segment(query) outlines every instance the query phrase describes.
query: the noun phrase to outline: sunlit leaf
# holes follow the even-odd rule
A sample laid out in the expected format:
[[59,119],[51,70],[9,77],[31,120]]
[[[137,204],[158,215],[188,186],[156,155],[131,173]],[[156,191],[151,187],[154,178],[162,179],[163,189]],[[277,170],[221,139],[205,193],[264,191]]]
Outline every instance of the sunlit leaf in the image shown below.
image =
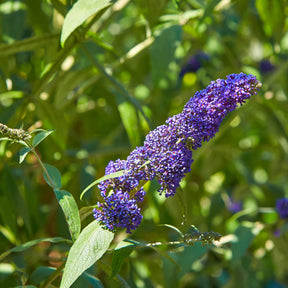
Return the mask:
[[60,288],[69,288],[81,274],[102,257],[102,256],[107,250],[115,234],[111,232],[102,228],[97,221],[93,221],[93,222],[83,229],[76,241],[74,243],[69,252],[62,279],[60,286]]
[[21,164],[25,159],[27,155],[31,150],[31,149],[27,147],[24,147],[20,149],[19,154],[19,163]]
[[32,142],[33,147],[35,147],[39,144],[47,137],[52,133],[53,133],[54,130],[50,130],[46,131],[43,131],[37,134],[34,138]]
[[81,223],[77,204],[72,195],[68,192],[64,190],[56,190],[58,189],[54,190],[54,191],[59,204],[61,207],[64,213],[66,221],[68,225],[71,236],[73,241],[75,241],[79,235],[80,233],[81,227]]
[[61,45],[63,46],[66,40],[75,29],[81,25],[91,16],[97,13],[103,9],[110,6],[115,2],[117,1],[114,0],[78,0],[69,11],[65,17],[62,29],[61,36]]

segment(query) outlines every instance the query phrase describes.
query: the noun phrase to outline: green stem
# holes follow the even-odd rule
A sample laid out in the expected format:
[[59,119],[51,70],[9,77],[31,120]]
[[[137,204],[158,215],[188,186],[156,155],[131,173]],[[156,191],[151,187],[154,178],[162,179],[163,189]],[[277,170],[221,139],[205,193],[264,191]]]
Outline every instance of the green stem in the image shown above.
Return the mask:
[[[57,269],[57,270],[50,275],[44,282],[44,283],[39,286],[42,288],[48,288],[53,281],[61,274],[66,262],[65,260]],[[55,187],[51,178],[44,164],[35,150],[35,148],[31,145],[29,141],[25,141],[25,142],[31,150],[36,157],[46,176],[53,190],[55,189]]]
[[55,189],[55,187],[51,178],[44,164],[37,153],[35,149],[30,143],[31,142],[26,141],[25,142],[27,145],[31,150],[36,157],[39,163],[42,168],[42,169],[46,176],[49,181],[50,184],[54,191]]

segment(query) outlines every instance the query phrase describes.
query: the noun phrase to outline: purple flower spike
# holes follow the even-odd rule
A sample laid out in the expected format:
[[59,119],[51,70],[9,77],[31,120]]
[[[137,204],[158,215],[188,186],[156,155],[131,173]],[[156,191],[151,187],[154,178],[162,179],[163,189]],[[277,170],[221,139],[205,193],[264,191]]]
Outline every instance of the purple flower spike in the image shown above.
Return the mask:
[[165,191],[165,197],[173,196],[182,178],[190,171],[190,167],[193,161],[192,156],[192,151],[187,146],[186,141],[181,139],[177,133],[177,129],[172,126],[163,125],[158,127],[147,135],[144,144],[149,161],[147,174],[151,180],[155,178],[157,179],[161,187],[159,190],[160,194]]
[[284,219],[288,219],[288,198],[281,198],[276,201],[276,210],[280,217],[280,218]]
[[128,234],[140,225],[142,217],[138,205],[143,201],[145,193],[143,186],[146,181],[156,179],[160,185],[159,194],[164,192],[166,197],[173,196],[180,184],[181,179],[190,171],[192,162],[192,151],[201,146],[203,141],[207,141],[215,136],[221,123],[228,113],[236,109],[238,105],[242,105],[248,99],[255,94],[261,85],[254,76],[242,73],[229,75],[226,80],[219,79],[213,82],[205,89],[196,93],[185,106],[182,112],[168,119],[165,124],[158,127],[147,135],[143,147],[138,147],[124,160],[111,161],[106,168],[105,175],[124,170],[125,174],[119,177],[105,180],[98,185],[101,195],[104,199],[104,203],[98,203],[98,208],[94,208],[94,217],[109,229],[113,230],[118,227],[126,228]]
[[113,193],[109,196],[104,198],[106,203],[98,203],[98,207],[103,209],[94,209],[94,214],[93,215],[96,220],[100,220],[109,230],[115,230],[116,226],[117,227],[127,228],[127,233],[131,233],[131,229],[136,229],[140,224],[143,216],[141,215],[140,210],[137,205],[135,199],[131,199],[127,192],[122,193],[122,191],[118,191]]
[[226,80],[219,79],[213,82],[205,89],[195,93],[194,97],[191,98],[185,106],[183,112],[170,118],[166,122],[168,125],[176,127],[179,135],[183,135],[184,139],[193,139],[193,150],[201,146],[202,141],[207,141],[214,137],[219,128],[220,124],[228,113],[236,109],[238,104],[242,105],[248,99],[253,95],[256,94],[258,83],[256,77],[242,73],[238,74],[232,74],[228,76]]

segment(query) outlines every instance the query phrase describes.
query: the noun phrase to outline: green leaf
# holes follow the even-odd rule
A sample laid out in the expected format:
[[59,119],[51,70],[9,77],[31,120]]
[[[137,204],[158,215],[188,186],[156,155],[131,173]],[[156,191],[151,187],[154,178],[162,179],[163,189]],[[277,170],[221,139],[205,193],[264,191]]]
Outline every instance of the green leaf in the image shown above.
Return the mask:
[[20,149],[19,154],[19,163],[21,164],[23,162],[27,155],[31,150],[31,149],[27,147],[24,147]]
[[54,191],[59,204],[61,207],[64,213],[66,221],[68,225],[71,236],[73,241],[75,241],[79,235],[80,233],[81,228],[81,224],[80,217],[77,204],[72,195],[68,192],[64,190],[56,190],[58,189],[54,190]]
[[101,227],[97,221],[95,220],[82,230],[82,231],[70,250],[65,267],[61,283],[59,288],[69,288],[81,274],[97,261],[107,250],[110,244],[113,239],[114,235],[111,231],[105,230]]
[[126,242],[125,240],[121,242],[120,242],[115,249],[115,251],[113,255],[112,266],[111,278],[118,274],[121,268],[124,261],[133,251],[136,248],[137,244],[129,242]]
[[96,277],[86,272],[83,274],[83,278],[84,276],[89,282],[92,286],[92,287],[97,288],[104,288],[104,287],[100,280]]
[[52,133],[53,133],[54,130],[46,130],[48,131],[43,131],[37,134],[34,138],[32,142],[33,147],[36,147],[38,145],[47,137]]
[[30,277],[29,282],[33,284],[38,285],[42,282],[46,280],[50,275],[56,271],[56,269],[51,267],[39,266],[41,267],[35,268],[37,269],[33,271]]
[[252,242],[255,236],[259,234],[259,233],[263,227],[251,222],[244,222],[239,225],[234,234],[235,235],[237,240],[233,242],[232,242],[231,246],[232,254],[232,259],[231,261],[234,266],[237,263],[239,259],[241,259]]
[[119,111],[122,122],[127,133],[132,147],[135,147],[140,144],[140,137],[141,137],[139,132],[139,118],[136,110],[135,109],[134,105],[126,100],[120,93],[116,93],[116,97],[118,104],[118,111]]
[[284,0],[256,0],[255,5],[262,20],[264,24],[264,29],[267,35],[272,36],[278,40],[282,37],[284,31],[286,15],[285,14],[286,1]]
[[[155,40],[151,46],[151,63],[152,75],[154,83],[158,83],[158,81],[166,75],[169,65],[175,58],[175,51],[182,38],[182,27],[178,25],[173,25],[161,31],[161,34],[155,38]],[[165,47],[165,49],[162,48]]]
[[115,1],[116,0],[78,0],[69,11],[65,17],[62,29],[61,36],[61,45],[63,46],[66,40],[75,29],[81,25],[91,16],[97,13],[103,9],[108,7],[112,5]]
[[124,170],[120,170],[122,171],[118,171],[114,173],[112,173],[108,175],[106,175],[96,180],[86,187],[83,192],[82,192],[80,196],[80,200],[82,200],[85,193],[91,188],[102,181],[109,179],[111,179],[119,177],[125,174],[126,173],[128,172]]
[[[57,168],[53,166],[48,164],[44,164],[45,167],[50,177],[50,180],[48,177],[46,174],[47,173],[43,173],[46,183],[54,189],[60,189],[62,184],[61,183],[61,175]],[[50,181],[51,179],[52,183]]]
[[70,240],[64,238],[58,237],[54,237],[56,238],[45,238],[33,240],[17,246],[11,249],[6,251],[0,255],[0,261],[1,261],[6,257],[13,252],[22,252],[28,249],[33,246],[42,242],[47,242],[54,243],[65,242],[70,243]]

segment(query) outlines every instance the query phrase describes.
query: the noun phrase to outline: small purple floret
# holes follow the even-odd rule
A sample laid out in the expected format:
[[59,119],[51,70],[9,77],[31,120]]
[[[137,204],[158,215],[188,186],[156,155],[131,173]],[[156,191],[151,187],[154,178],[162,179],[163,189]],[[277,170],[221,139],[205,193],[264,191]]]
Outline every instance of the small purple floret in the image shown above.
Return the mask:
[[127,233],[131,233],[130,229],[136,229],[140,224],[143,216],[142,216],[138,207],[135,199],[130,199],[130,195],[126,192],[118,191],[113,193],[109,196],[105,197],[105,203],[97,203],[99,208],[103,208],[100,210],[94,209],[94,216],[96,220],[100,220],[109,230],[113,230],[117,227],[123,227],[127,229]]
[[254,76],[241,73],[228,75],[226,80],[219,79],[212,82],[207,88],[196,93],[185,106],[182,112],[168,119],[165,124],[158,127],[147,135],[143,145],[133,150],[126,160],[110,161],[105,170],[105,175],[124,170],[125,172],[122,176],[105,180],[98,185],[101,195],[104,199],[104,203],[98,203],[98,208],[94,208],[94,217],[109,229],[113,230],[117,227],[125,228],[128,234],[140,225],[142,217],[138,205],[142,203],[145,195],[143,184],[147,181],[156,179],[160,185],[159,193],[164,193],[166,197],[173,196],[180,184],[181,179],[190,171],[192,162],[192,152],[201,146],[203,141],[207,141],[214,137],[221,123],[227,114],[235,109],[257,92],[260,84]]

